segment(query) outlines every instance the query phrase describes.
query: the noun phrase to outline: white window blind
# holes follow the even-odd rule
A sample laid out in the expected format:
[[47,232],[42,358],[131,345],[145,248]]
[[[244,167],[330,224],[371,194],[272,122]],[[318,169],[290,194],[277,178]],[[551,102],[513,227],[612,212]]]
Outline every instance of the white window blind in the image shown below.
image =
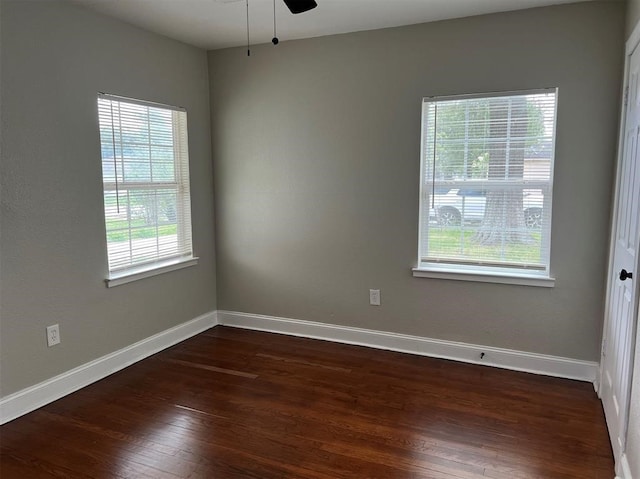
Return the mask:
[[104,94],[99,94],[98,103],[103,179],[104,203],[109,269],[111,275],[147,267],[149,269],[163,265],[169,261],[192,258],[187,121],[186,112],[182,109]]
[[473,272],[508,273],[549,276],[552,189],[557,89],[535,91],[475,96],[428,98],[423,99],[419,260],[418,269],[432,267]]

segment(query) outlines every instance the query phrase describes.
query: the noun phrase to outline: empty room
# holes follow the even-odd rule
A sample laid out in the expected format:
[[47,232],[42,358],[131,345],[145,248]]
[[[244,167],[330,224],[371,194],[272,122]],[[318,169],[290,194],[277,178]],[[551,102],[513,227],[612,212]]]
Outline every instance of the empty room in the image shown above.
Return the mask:
[[519,479],[640,479],[640,347],[636,347],[639,312],[640,171],[640,0],[0,0],[0,478],[5,479],[68,478]]

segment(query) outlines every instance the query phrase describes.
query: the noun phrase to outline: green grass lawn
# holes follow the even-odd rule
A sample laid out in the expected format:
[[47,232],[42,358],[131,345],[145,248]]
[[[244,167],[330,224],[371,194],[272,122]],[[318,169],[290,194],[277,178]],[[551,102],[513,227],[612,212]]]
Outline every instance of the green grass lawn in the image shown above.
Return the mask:
[[[157,235],[162,236],[177,234],[177,224],[159,225],[156,231],[156,226],[148,226],[144,219],[131,220],[131,239],[141,239],[152,238]],[[108,242],[113,242],[128,241],[129,237],[129,223],[125,220],[107,220],[107,238]]]
[[478,260],[495,261],[513,263],[541,264],[541,233],[537,230],[528,232],[531,238],[531,242],[527,244],[512,244],[487,246],[478,244],[474,239],[476,232],[476,228],[465,227],[464,232],[460,226],[453,226],[449,227],[434,227],[429,229],[429,256],[443,258],[464,258]]

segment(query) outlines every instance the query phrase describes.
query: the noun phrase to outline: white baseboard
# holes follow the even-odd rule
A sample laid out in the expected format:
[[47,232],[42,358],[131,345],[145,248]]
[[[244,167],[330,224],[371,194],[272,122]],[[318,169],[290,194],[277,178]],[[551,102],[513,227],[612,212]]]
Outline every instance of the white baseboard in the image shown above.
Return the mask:
[[[465,362],[552,376],[595,382],[598,363],[478,345],[449,341],[293,319],[226,311],[218,311],[209,313],[140,341],[134,344],[85,364],[45,381],[0,399],[0,425],[8,422],[71,393],[175,344],[198,334],[218,324],[229,326],[339,342]],[[631,479],[628,463],[623,455],[622,468],[626,475],[619,479]],[[485,356],[480,359],[481,352]]]
[[8,422],[82,388],[147,357],[191,337],[216,325],[216,312],[210,312],[192,320],[174,327],[107,355],[73,369],[43,382],[27,388],[0,399],[0,425]]
[[226,311],[217,311],[218,324],[227,326],[264,331],[364,346],[453,360],[545,375],[592,382],[596,381],[598,366],[597,362],[592,362],[539,354],[429,338],[343,326],[293,319]]

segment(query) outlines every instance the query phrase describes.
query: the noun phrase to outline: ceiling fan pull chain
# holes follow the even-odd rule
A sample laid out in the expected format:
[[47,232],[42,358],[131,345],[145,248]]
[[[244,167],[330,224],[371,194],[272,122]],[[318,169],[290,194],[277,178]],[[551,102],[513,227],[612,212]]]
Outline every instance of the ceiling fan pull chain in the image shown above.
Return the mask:
[[272,39],[272,44],[276,45],[280,42],[277,36],[276,25],[276,7],[275,0],[273,0],[273,17],[274,31],[274,35]]
[[246,0],[246,15],[247,35],[247,56],[250,56],[250,44],[249,23],[249,0]]

